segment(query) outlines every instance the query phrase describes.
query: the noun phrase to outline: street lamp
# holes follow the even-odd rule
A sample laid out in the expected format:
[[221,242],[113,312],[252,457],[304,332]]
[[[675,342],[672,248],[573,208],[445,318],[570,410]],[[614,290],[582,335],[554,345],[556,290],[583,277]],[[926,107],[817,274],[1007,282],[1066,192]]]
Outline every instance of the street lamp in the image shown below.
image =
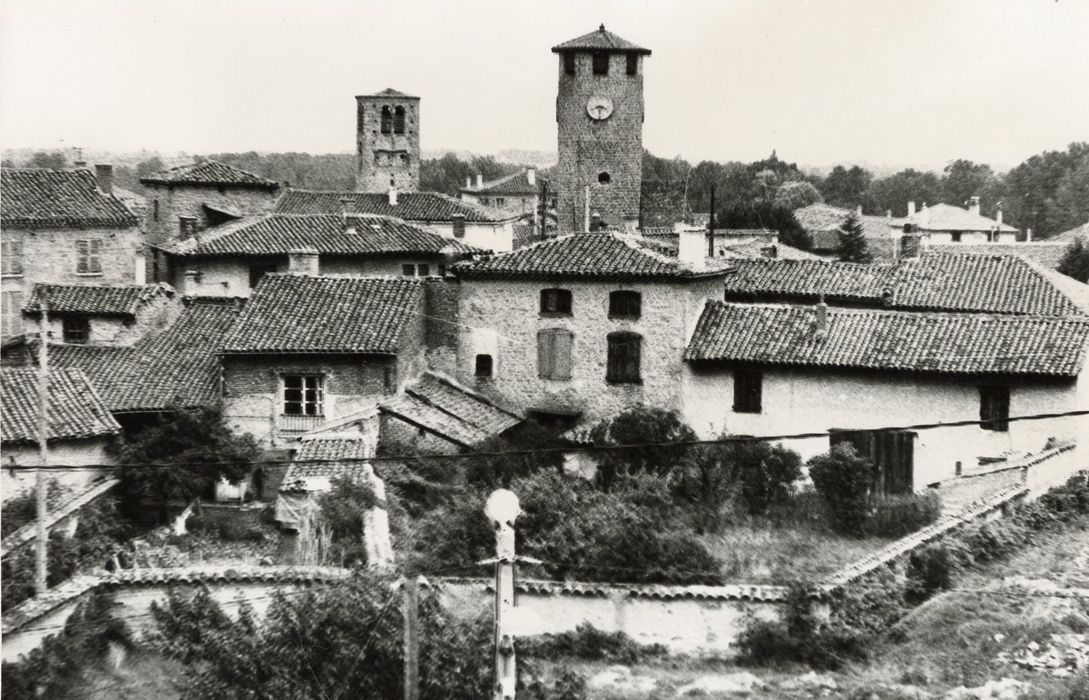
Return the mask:
[[514,630],[510,628],[514,620],[514,587],[515,531],[513,525],[521,510],[517,495],[506,489],[497,489],[488,498],[485,507],[485,513],[492,522],[496,530],[495,589],[495,661],[496,665],[495,700],[514,700],[517,680],[514,643]]

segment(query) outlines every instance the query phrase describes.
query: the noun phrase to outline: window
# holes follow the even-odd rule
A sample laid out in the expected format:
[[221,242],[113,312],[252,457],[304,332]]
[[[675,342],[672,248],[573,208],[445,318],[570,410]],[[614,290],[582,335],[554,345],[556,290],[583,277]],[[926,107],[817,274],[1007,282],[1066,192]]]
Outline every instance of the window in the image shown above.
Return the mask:
[[629,76],[634,76],[637,74],[638,62],[638,54],[632,53],[626,54],[626,74]]
[[386,363],[383,368],[383,385],[386,395],[396,393],[396,369],[394,363]]
[[576,74],[576,67],[575,54],[571,52],[566,52],[563,56],[564,71],[566,75],[573,76]]
[[455,215],[452,222],[453,236],[457,239],[464,239],[465,235],[465,217],[462,215]]
[[405,117],[406,115],[404,106],[397,106],[394,111],[393,124],[393,132],[396,134],[405,134]]
[[572,311],[572,294],[570,290],[562,289],[543,289],[540,294],[540,313],[548,315],[571,315]]
[[77,251],[77,268],[76,272],[79,274],[102,274],[101,257],[101,245],[102,241],[97,239],[82,239],[76,241]]
[[88,319],[84,318],[65,318],[62,323],[63,335],[63,339],[65,343],[76,344],[87,344],[90,334],[90,324]]
[[739,413],[762,413],[762,372],[739,370],[733,373],[733,411]]
[[962,242],[962,232],[958,231],[954,231],[956,232],[951,232],[951,242],[958,243]]
[[620,332],[608,334],[607,372],[606,379],[608,383],[641,383],[641,336],[631,333]]
[[426,277],[430,275],[430,266],[427,264],[417,264],[417,275],[421,277]]
[[159,213],[159,200],[154,198],[153,203],[153,217],[154,221],[159,221],[160,214]]
[[608,52],[600,51],[592,53],[592,69],[594,75],[607,75],[609,67],[609,56]]
[[501,197],[497,197],[495,200],[495,205],[498,206],[504,206],[506,202],[505,198]]
[[381,110],[380,129],[382,134],[390,134],[392,131],[392,127],[393,117],[392,112],[388,106],[383,106]]
[[607,172],[601,172],[598,176],[598,180],[599,184],[603,185],[607,185],[611,183],[611,175]]
[[610,293],[609,298],[609,318],[638,319],[641,314],[641,293],[629,290],[618,290]]
[[412,264],[402,264],[402,272],[403,276],[410,277],[415,276],[415,266]]
[[538,332],[538,376],[543,379],[560,380],[571,380],[572,362],[573,334],[569,331],[562,329],[546,329]]
[[22,240],[13,240],[3,241],[0,247],[0,265],[2,265],[2,274],[6,276],[23,275],[23,249]]
[[323,377],[319,375],[286,375],[282,377],[283,383],[283,415],[323,416]]
[[2,300],[2,329],[0,329],[0,333],[5,337],[16,334],[21,328],[21,311],[23,303],[23,295],[21,291],[4,291],[0,297]]
[[999,385],[980,386],[980,411],[981,429],[1000,432],[1008,432],[1008,424],[1010,400],[1010,391],[1008,386]]
[[479,378],[491,378],[493,375],[493,357],[489,354],[477,354],[475,358],[475,376]]
[[261,279],[268,273],[273,273],[277,271],[277,265],[274,263],[257,263],[250,265],[249,272],[249,285],[251,289],[256,287]]

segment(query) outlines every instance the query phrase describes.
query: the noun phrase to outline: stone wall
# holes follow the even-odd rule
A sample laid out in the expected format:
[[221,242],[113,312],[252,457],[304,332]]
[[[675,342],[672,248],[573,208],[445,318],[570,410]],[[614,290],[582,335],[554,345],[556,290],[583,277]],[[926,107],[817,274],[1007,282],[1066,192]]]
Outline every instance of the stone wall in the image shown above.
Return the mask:
[[177,185],[173,186],[146,184],[148,205],[144,226],[148,244],[161,245],[181,239],[179,216],[195,217],[198,231],[208,228],[211,224],[203,207],[205,203],[247,216],[261,214],[271,209],[277,197],[277,191],[265,189],[234,187],[220,187],[213,185]]
[[[584,230],[585,186],[590,185],[590,213],[597,212],[610,229],[634,229],[639,221],[642,174],[642,129],[644,117],[643,74],[644,57],[639,56],[636,76],[626,75],[626,55],[611,54],[608,76],[593,75],[590,52],[575,53],[576,75],[565,74],[563,56],[558,57],[558,93],[556,106],[558,130],[558,159],[554,179],[557,195],[558,226],[561,233]],[[611,117],[600,121],[591,119],[587,111],[587,101],[594,96],[609,97],[615,108]],[[608,172],[609,184],[601,184],[598,176]]]
[[[387,192],[391,186],[402,191],[416,191],[419,187],[420,149],[419,145],[420,99],[416,97],[390,95],[386,96],[357,96],[357,165],[356,190],[362,192]],[[381,109],[387,106],[391,111],[399,106],[405,109],[405,128],[403,134],[382,134],[381,129]]]
[[[183,308],[179,296],[157,294],[148,301],[140,304],[134,318],[111,316],[89,316],[82,314],[61,315],[51,314],[49,327],[50,337],[56,342],[62,342],[63,336],[64,317],[88,318],[90,330],[90,336],[86,344],[96,346],[130,346],[143,337],[153,335],[165,328],[171,326]],[[39,318],[35,316],[23,316],[24,331],[28,334],[38,334]]]

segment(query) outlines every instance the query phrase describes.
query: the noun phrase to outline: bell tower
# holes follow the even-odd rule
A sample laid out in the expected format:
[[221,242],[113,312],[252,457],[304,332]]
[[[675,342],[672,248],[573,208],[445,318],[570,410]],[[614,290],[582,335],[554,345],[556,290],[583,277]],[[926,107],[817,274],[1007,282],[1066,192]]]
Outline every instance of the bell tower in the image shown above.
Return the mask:
[[408,95],[393,89],[387,89],[376,94],[357,96],[357,147],[356,192],[388,192],[391,187],[401,191],[417,191],[419,184],[420,150],[419,145],[419,118],[420,98]]
[[644,117],[643,72],[644,58],[652,52],[607,31],[602,24],[598,30],[552,47],[552,52],[559,55],[556,112],[558,131],[558,160],[556,181],[558,226],[561,232],[580,232],[596,227],[611,230],[635,230],[639,225],[643,149],[642,128]]

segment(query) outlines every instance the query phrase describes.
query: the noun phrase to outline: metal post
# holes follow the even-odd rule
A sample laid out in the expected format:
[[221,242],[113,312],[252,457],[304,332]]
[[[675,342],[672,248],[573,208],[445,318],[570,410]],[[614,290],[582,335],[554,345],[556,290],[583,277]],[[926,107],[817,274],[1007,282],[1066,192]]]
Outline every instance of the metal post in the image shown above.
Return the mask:
[[40,454],[40,466],[35,472],[36,510],[36,526],[35,591],[36,595],[43,595],[47,590],[47,497],[44,467],[49,463],[47,439],[48,433],[49,376],[48,355],[48,304],[43,294],[40,304],[39,339],[39,423],[38,438]]
[[403,583],[404,603],[404,661],[405,665],[404,690],[404,700],[419,700],[419,620],[418,616],[419,576],[412,575],[405,578]]
[[583,232],[589,232],[590,228],[590,185],[586,184],[584,191],[584,223]]
[[508,522],[500,522],[496,532],[496,611],[495,622],[496,676],[495,700],[514,700],[517,678],[514,639],[510,624],[513,620],[514,594],[515,530]]
[[707,239],[707,258],[714,258],[714,236],[715,214],[715,186],[712,185],[710,196],[710,208]]

